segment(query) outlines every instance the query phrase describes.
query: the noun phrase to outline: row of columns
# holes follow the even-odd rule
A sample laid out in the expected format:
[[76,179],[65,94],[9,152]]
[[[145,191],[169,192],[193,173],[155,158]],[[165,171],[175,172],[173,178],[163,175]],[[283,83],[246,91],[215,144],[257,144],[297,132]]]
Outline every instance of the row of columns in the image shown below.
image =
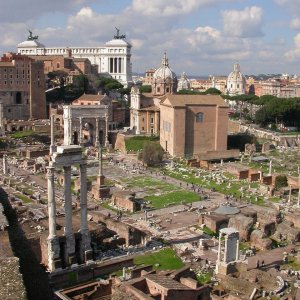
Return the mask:
[[[47,169],[48,200],[49,224],[48,249],[49,269],[52,271],[57,269],[56,261],[60,259],[60,248],[56,228],[56,211],[55,194],[54,171],[55,169],[52,161]],[[71,166],[63,166],[64,174],[64,197],[65,219],[65,229],[64,234],[66,238],[65,255],[64,260],[69,265],[76,263],[75,256],[75,239],[72,224],[72,205],[71,182]],[[82,261],[86,260],[85,253],[91,250],[90,239],[87,220],[87,164],[83,162],[80,166],[80,206],[81,222],[80,226],[81,240],[80,256]]]
[[112,57],[114,58],[109,58],[109,73],[123,73],[124,71],[124,58],[116,57]]

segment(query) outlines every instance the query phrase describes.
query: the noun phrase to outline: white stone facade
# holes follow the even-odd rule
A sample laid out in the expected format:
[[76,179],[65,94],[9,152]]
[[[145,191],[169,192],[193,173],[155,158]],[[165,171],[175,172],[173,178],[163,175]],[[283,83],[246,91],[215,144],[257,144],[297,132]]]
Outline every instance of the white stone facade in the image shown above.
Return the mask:
[[68,57],[81,58],[85,58],[89,59],[91,63],[97,65],[99,73],[109,74],[121,83],[126,87],[132,84],[131,48],[132,46],[125,40],[125,36],[120,36],[117,34],[111,41],[107,42],[104,46],[86,47],[46,47],[37,41],[37,36],[33,39],[29,37],[28,40],[18,44],[17,49],[18,53],[25,55],[62,55]]

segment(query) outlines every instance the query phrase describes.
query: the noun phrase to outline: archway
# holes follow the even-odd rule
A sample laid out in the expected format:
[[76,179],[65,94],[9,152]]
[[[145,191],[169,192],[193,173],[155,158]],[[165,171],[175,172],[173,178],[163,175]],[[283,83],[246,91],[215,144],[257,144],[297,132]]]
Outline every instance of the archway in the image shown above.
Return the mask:
[[22,97],[21,92],[17,92],[16,95],[16,104],[22,104]]

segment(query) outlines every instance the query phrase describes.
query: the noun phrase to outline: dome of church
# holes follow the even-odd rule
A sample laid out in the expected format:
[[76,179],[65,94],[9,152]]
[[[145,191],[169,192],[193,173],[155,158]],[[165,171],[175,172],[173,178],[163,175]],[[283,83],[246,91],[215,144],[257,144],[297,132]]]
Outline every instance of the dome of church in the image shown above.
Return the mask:
[[241,72],[240,70],[240,66],[237,62],[235,65],[234,63],[234,70],[228,75],[227,82],[227,93],[230,95],[238,95],[245,94],[246,84],[246,80],[244,76]]
[[175,72],[173,72],[169,66],[168,59],[166,55],[166,53],[164,53],[164,57],[163,57],[161,66],[154,72],[153,78],[154,82],[156,80],[168,81],[166,80],[173,81],[178,80],[176,75]]

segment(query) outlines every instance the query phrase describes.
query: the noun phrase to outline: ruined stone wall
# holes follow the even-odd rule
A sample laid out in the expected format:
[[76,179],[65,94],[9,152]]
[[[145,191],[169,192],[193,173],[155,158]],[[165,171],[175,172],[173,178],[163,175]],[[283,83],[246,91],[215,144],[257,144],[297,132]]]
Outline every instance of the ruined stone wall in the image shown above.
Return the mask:
[[119,150],[124,153],[126,152],[126,148],[125,143],[126,136],[123,134],[118,133],[114,146],[115,151],[116,150]]
[[117,233],[120,237],[125,239],[127,245],[136,245],[142,243],[143,239],[147,236],[146,235],[145,233],[135,228],[121,222],[115,220],[95,211],[91,211],[90,213],[93,217],[94,220],[106,224],[107,228]]

